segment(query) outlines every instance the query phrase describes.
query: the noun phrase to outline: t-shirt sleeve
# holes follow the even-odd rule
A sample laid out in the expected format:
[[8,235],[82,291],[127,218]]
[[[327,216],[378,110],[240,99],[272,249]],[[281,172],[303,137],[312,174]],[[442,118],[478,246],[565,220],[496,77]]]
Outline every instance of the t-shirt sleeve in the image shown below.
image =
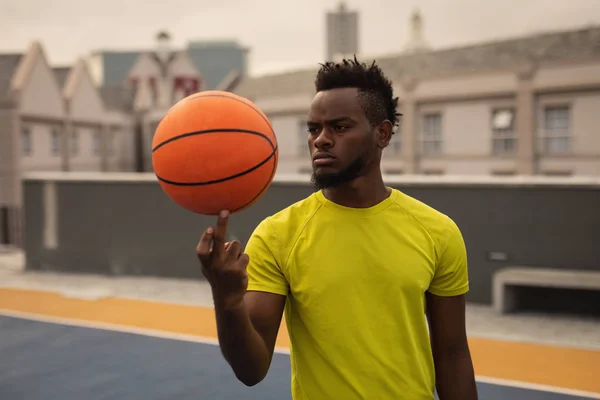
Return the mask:
[[273,293],[283,295],[287,295],[289,290],[288,282],[282,270],[282,265],[280,262],[280,246],[276,234],[268,220],[263,220],[254,231],[248,241],[245,252],[249,257],[249,262],[247,267],[248,279],[248,291],[260,291]]
[[467,293],[469,289],[467,253],[464,240],[459,228],[453,220],[448,217],[448,225],[446,231],[445,239],[441,254],[438,260],[434,276],[429,288],[429,292],[438,296],[455,296]]

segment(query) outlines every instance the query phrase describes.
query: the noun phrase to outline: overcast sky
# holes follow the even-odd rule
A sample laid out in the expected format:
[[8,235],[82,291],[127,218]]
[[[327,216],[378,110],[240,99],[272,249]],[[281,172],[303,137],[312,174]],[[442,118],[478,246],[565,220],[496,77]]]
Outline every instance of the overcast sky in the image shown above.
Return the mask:
[[[52,65],[72,63],[77,57],[86,56],[92,51],[102,49],[145,49],[153,46],[156,32],[163,28],[172,33],[174,45],[183,46],[190,40],[217,39],[233,39],[250,48],[250,72],[253,74],[300,66],[314,66],[323,59],[325,52],[324,24],[326,11],[337,7],[337,0],[175,0],[163,1],[141,0],[0,0],[0,52],[23,52],[32,40],[41,40]],[[600,25],[600,0],[347,0],[348,8],[360,11],[360,53],[370,56],[400,51],[408,38],[409,29],[408,22],[411,11],[418,7],[423,14],[426,39],[435,47],[445,47],[500,38],[513,37],[541,31],[569,29],[591,25]]]

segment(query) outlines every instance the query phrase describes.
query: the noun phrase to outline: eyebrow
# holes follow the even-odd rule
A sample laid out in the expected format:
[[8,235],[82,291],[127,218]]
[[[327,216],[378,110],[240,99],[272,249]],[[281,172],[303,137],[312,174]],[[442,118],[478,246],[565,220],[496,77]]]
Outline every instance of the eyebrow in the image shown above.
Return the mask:
[[[325,121],[327,124],[332,125],[345,121],[351,121],[353,120],[349,117],[340,117],[338,118],[330,119]],[[312,121],[308,120],[310,121],[307,121],[307,125],[314,125],[319,123]]]

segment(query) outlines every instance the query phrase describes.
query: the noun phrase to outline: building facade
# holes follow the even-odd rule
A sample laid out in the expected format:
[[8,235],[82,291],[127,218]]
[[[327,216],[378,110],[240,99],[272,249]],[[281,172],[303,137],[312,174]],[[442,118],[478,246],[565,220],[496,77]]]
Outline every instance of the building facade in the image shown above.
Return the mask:
[[72,67],[60,68],[50,68],[44,50],[39,42],[33,42],[24,54],[0,54],[0,243],[18,243],[20,236],[21,183],[20,179],[23,173],[34,171],[130,171],[133,156],[127,147],[131,140],[130,117],[120,112],[110,112],[105,108],[101,97],[91,78],[85,64],[81,61]]
[[[450,49],[409,52],[377,59],[378,63],[393,82],[395,94],[400,98],[401,123],[389,146],[384,152],[383,169],[388,174],[562,175],[600,175],[600,26],[572,31],[547,33],[521,38]],[[247,77],[235,88],[235,92],[254,101],[270,118],[278,137],[281,153],[279,171],[289,173],[304,172],[310,169],[305,121],[314,92],[313,82],[316,68],[258,77]]]

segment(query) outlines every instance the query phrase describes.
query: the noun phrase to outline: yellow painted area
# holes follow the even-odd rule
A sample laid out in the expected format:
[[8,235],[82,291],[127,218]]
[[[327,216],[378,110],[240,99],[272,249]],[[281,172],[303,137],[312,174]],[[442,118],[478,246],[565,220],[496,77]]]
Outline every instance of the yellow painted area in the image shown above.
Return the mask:
[[600,393],[600,351],[526,343],[475,338],[469,338],[469,344],[475,369],[477,375],[565,388]]
[[[0,308],[52,317],[74,319],[86,321],[120,325],[138,328],[162,331],[172,333],[217,338],[217,333],[214,312],[212,308],[119,298],[106,298],[93,301],[62,296],[59,293],[8,288],[0,288]],[[282,323],[279,337],[276,345],[280,347],[289,347],[286,325]]]
[[[216,327],[213,309],[205,307],[170,304],[141,300],[114,298],[91,300],[68,298],[56,293],[28,290],[0,288],[0,308],[50,317],[75,319],[90,322],[106,323],[173,333],[216,338]],[[600,351],[478,338],[470,338],[469,342],[477,375],[500,379],[504,379],[592,392],[600,393]],[[289,347],[288,333],[283,323],[277,342],[278,347]]]

